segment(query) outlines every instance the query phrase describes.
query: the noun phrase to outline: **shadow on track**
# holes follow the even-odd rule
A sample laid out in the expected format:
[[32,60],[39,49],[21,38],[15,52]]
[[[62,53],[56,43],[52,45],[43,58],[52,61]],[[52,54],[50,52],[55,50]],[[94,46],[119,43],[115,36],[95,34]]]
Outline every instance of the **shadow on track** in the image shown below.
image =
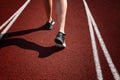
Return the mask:
[[26,30],[16,32],[8,33],[4,35],[3,39],[0,40],[0,49],[7,46],[15,45],[19,47],[24,49],[33,50],[39,52],[39,56],[37,57],[42,58],[44,58],[49,56],[56,52],[63,50],[63,48],[58,47],[54,45],[55,46],[45,47],[41,46],[37,44],[26,40],[21,38],[9,38],[15,36],[19,36],[27,34],[38,31],[42,30],[46,30],[45,27],[46,26],[43,26],[38,28]]
[[46,30],[46,26],[44,25],[42,26],[37,28],[25,30],[15,32],[7,33],[3,36],[3,38],[7,38],[15,36],[19,36],[32,33],[33,32],[39,31],[42,30]]

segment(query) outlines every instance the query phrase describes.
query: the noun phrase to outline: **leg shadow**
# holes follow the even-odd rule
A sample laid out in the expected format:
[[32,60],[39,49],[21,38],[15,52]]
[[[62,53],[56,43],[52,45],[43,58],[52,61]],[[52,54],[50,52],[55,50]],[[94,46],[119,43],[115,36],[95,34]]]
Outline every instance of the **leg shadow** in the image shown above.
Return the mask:
[[14,32],[6,33],[3,37],[3,38],[7,38],[15,36],[19,36],[32,33],[33,32],[44,30],[48,30],[46,29],[46,25],[44,25],[42,26],[37,28],[25,30]]
[[19,38],[14,38],[10,39],[4,39],[0,40],[0,49],[7,46],[15,45],[19,47],[24,49],[33,50],[39,52],[39,56],[37,57],[41,58],[44,58],[49,56],[56,52],[63,50],[63,48],[61,48],[54,46],[47,47],[43,47],[35,43],[27,41],[27,40]]

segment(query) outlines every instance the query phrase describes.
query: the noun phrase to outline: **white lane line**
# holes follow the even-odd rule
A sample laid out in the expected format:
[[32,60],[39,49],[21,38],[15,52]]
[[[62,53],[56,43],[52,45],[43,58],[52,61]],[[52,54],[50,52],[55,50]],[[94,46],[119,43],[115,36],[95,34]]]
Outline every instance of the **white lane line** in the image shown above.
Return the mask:
[[94,28],[97,35],[97,37],[99,41],[101,47],[103,51],[105,57],[107,61],[111,71],[115,80],[120,80],[120,76],[111,58],[109,54],[109,51],[108,51],[106,46],[101,35],[97,25],[95,22],[95,21],[89,9],[89,7],[88,7],[86,2],[85,1],[85,0],[84,1],[86,5],[87,11],[89,15]]
[[94,33],[91,20],[89,15],[90,15],[88,11],[87,5],[85,1],[83,0],[84,2],[85,7],[88,20],[88,23],[90,32],[91,40],[93,51],[94,60],[96,69],[97,77],[98,80],[103,80],[102,72],[99,59],[98,52],[95,39]]
[[[19,15],[22,13],[23,10],[25,9],[26,6],[28,5],[28,3],[30,2],[30,0],[28,0],[6,21],[0,27],[0,29],[4,28],[6,26],[6,28],[0,33],[0,40],[4,36],[4,34],[6,34],[6,32],[11,28],[12,25],[13,25],[13,23],[17,20],[18,17],[19,17]],[[8,23],[9,23],[9,24]],[[8,25],[7,24],[8,24]],[[6,25],[7,25],[7,26]]]
[[[0,26],[0,30],[6,26],[14,17],[22,11],[23,7],[20,7],[13,15]],[[24,4],[28,2],[26,1],[22,6],[26,5]]]
[[115,80],[120,80],[120,76],[111,58],[108,50],[104,42],[99,30],[96,23],[95,22],[94,18],[93,20],[93,15],[92,17],[90,10],[89,12],[91,16],[90,15],[91,19],[91,20],[93,24],[93,26],[97,35],[97,37],[99,41],[101,47],[103,51],[104,55],[105,56],[109,66],[113,75]]

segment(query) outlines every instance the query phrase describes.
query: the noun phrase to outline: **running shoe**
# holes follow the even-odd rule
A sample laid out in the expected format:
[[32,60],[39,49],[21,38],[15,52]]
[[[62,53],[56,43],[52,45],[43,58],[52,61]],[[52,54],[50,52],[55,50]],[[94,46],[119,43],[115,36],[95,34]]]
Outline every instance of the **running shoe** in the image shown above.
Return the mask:
[[52,29],[54,24],[55,24],[55,21],[53,19],[51,22],[47,22],[45,25],[45,26],[47,30],[51,30]]
[[57,44],[57,46],[62,47],[64,47],[65,49],[66,45],[65,40],[65,35],[67,35],[61,32],[57,32],[59,33],[56,35],[55,41]]

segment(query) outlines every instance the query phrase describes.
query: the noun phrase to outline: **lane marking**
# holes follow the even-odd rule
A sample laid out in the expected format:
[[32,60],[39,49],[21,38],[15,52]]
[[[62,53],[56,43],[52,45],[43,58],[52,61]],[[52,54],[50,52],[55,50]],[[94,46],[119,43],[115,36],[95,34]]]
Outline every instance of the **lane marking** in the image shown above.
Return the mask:
[[[110,54],[104,42],[102,36],[101,36],[99,29],[98,29],[97,24],[95,22],[92,15],[91,15],[91,19],[93,23],[93,26],[97,35],[97,38],[98,38],[100,45],[103,51],[104,55],[108,63],[108,64],[111,70],[112,73],[113,75],[115,80],[120,80],[120,77],[118,72],[112,60]],[[91,13],[90,13],[91,14]]]
[[103,80],[103,77],[101,68],[99,59],[98,52],[95,39],[94,33],[91,20],[89,15],[90,15],[88,11],[87,5],[85,1],[83,1],[85,6],[87,16],[88,20],[88,22],[90,33],[91,40],[93,52],[94,60],[96,69],[97,77],[98,80]]
[[[107,61],[111,71],[115,80],[120,80],[120,76],[111,58],[108,50],[104,42],[99,30],[97,24],[96,24],[94,19],[87,4],[85,0],[83,0],[85,7],[87,15],[88,16],[90,17],[88,17],[90,21],[89,22],[91,21],[91,24],[93,24],[93,28],[94,28],[98,39],[103,52],[105,57]],[[91,26],[90,23],[89,26]]]
[[[5,29],[0,33],[0,40],[4,36],[4,34],[6,34],[6,32],[10,29],[14,22],[17,20],[18,17],[20,16],[20,14],[22,13],[26,6],[30,3],[31,0],[28,0],[7,20],[0,27],[0,30],[3,29],[5,27]],[[7,24],[8,24],[8,25]],[[7,25],[7,26],[6,26]]]

